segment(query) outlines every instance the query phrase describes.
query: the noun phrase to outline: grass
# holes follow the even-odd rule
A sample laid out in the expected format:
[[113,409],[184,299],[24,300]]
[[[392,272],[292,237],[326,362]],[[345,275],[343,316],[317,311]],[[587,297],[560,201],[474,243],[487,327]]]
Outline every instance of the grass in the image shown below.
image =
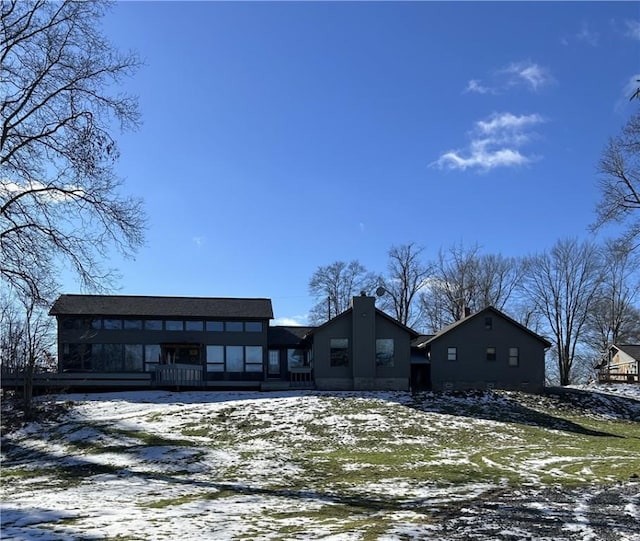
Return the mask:
[[[47,427],[48,434],[9,437],[10,445],[3,444],[6,457],[2,472],[4,494],[12,492],[6,488],[35,480],[54,491],[86,486],[98,475],[111,474],[120,479],[141,479],[141,496],[127,496],[135,508],[146,512],[185,509],[208,509],[217,502],[241,506],[248,502],[264,502],[238,538],[252,539],[251,531],[271,531],[274,539],[295,538],[312,528],[332,533],[359,532],[359,540],[376,539],[392,529],[400,515],[406,524],[428,528],[435,509],[444,509],[458,498],[472,506],[475,487],[484,486],[501,491],[515,491],[521,487],[570,489],[622,484],[640,475],[640,423],[597,415],[571,407],[556,408],[548,400],[535,407],[512,402],[514,396],[472,399],[433,395],[397,401],[348,395],[311,397],[294,403],[296,412],[285,403],[274,409],[266,399],[201,411],[197,403],[170,419],[156,412],[131,422],[92,422],[90,418]],[[83,440],[70,437],[86,427],[95,437]],[[448,505],[429,495],[442,488]],[[48,454],[47,442],[56,446],[55,453]],[[162,453],[148,453],[150,449],[162,447]],[[42,457],[43,467],[38,466],[34,457]]]

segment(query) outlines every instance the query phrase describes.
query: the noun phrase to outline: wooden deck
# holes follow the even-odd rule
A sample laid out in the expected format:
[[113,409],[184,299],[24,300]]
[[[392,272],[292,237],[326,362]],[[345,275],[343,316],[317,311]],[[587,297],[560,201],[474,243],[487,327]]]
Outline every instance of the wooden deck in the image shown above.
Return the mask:
[[637,374],[627,374],[605,373],[599,373],[598,376],[598,383],[631,383],[640,384],[640,376]]

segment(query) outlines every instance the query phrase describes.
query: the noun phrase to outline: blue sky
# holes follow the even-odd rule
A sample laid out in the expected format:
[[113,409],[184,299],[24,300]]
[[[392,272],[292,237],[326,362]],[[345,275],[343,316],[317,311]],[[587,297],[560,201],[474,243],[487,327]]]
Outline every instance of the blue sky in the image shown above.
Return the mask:
[[[104,31],[119,49],[137,49],[146,64],[122,89],[139,96],[143,126],[119,137],[122,156],[118,167],[128,193],[143,196],[150,221],[146,244],[134,261],[114,260],[122,275],[120,294],[271,297],[278,322],[304,322],[313,303],[306,284],[316,268],[336,261],[357,259],[371,271],[384,272],[389,247],[414,241],[424,247],[427,259],[455,243],[479,244],[484,252],[518,256],[545,250],[563,236],[587,237],[597,199],[596,164],[609,137],[616,134],[637,105],[628,102],[632,81],[640,76],[640,9],[638,3],[286,2],[119,2],[104,21]],[[78,285],[69,280],[64,288],[72,293]]]

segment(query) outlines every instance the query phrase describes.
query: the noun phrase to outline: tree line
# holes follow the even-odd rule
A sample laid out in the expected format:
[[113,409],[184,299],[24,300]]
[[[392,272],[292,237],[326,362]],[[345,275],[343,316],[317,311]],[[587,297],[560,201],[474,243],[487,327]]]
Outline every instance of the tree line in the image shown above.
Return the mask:
[[316,301],[310,312],[311,324],[320,324],[349,308],[352,296],[361,294],[378,295],[377,306],[402,323],[422,333],[432,334],[463,317],[467,311],[476,312],[490,305],[506,313],[529,328],[547,337],[553,345],[551,371],[560,384],[566,385],[585,375],[610,343],[640,343],[640,254],[623,241],[610,241],[600,244],[587,240],[561,239],[548,250],[524,257],[507,257],[500,254],[484,253],[478,244],[466,246],[460,243],[439,251],[436,258],[426,260],[424,248],[414,242],[389,248],[386,272],[378,273],[369,271],[358,261],[339,261],[317,268],[309,280],[309,291]]

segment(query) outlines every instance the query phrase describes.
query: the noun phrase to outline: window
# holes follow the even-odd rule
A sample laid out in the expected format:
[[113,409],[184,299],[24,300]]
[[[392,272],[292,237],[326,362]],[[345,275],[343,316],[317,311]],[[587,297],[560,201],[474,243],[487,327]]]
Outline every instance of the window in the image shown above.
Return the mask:
[[167,320],[165,323],[165,330],[170,331],[183,331],[184,327],[184,322],[180,320]]
[[381,366],[394,367],[394,339],[376,339],[376,365]]
[[484,318],[484,323],[486,331],[487,330],[491,330],[493,326],[492,317],[488,316]]
[[145,370],[148,371],[154,370],[156,366],[160,363],[161,357],[161,350],[160,345],[145,345],[144,350]]
[[66,343],[63,344],[62,361],[62,366],[64,370],[90,370],[92,367],[92,358],[94,353],[99,349],[99,345]]
[[494,347],[487,347],[486,350],[486,360],[489,361],[495,361],[496,359],[496,348]]
[[248,332],[262,332],[263,328],[262,327],[262,322],[258,321],[251,321],[249,322],[245,322],[245,331]]
[[123,323],[124,323],[124,329],[127,330],[141,330],[142,328],[142,320],[126,319],[125,319]]
[[122,329],[122,320],[120,319],[115,319],[109,318],[103,320],[103,328],[105,329],[116,330]]
[[280,375],[280,350],[269,350],[268,370],[270,375]]
[[206,324],[206,331],[223,332],[224,328],[223,322],[219,321],[207,321]]
[[511,366],[518,366],[519,364],[519,348],[517,347],[512,347],[510,348],[509,349],[509,354],[508,365]]
[[263,372],[263,359],[262,346],[245,346],[245,370],[248,372]]
[[90,320],[90,327],[93,329],[101,329],[102,327],[102,319],[96,318]]
[[147,330],[162,330],[163,326],[163,324],[162,320],[146,320],[144,323],[144,328]]
[[191,321],[187,320],[189,321],[185,321],[185,330],[190,331],[203,331],[204,325],[203,321]]
[[243,346],[226,346],[226,370],[229,372],[244,372],[244,350]]
[[457,359],[457,348],[455,347],[448,347],[447,350],[447,360],[452,361],[456,361]]
[[143,345],[138,345],[126,344],[124,347],[124,371],[142,371],[143,367]]
[[103,346],[101,367],[96,367],[96,370],[107,372],[117,372],[122,370],[123,358],[123,349],[121,344],[104,344]]
[[224,372],[224,346],[218,345],[208,345],[206,349],[207,355],[207,372]]
[[287,359],[288,369],[297,368],[301,368],[307,365],[305,361],[305,351],[302,349],[287,349]]
[[334,367],[347,366],[349,362],[349,342],[348,338],[332,338],[330,341],[330,366]]
[[225,331],[232,332],[242,332],[243,330],[243,322],[239,321],[227,321],[229,322],[225,322]]

